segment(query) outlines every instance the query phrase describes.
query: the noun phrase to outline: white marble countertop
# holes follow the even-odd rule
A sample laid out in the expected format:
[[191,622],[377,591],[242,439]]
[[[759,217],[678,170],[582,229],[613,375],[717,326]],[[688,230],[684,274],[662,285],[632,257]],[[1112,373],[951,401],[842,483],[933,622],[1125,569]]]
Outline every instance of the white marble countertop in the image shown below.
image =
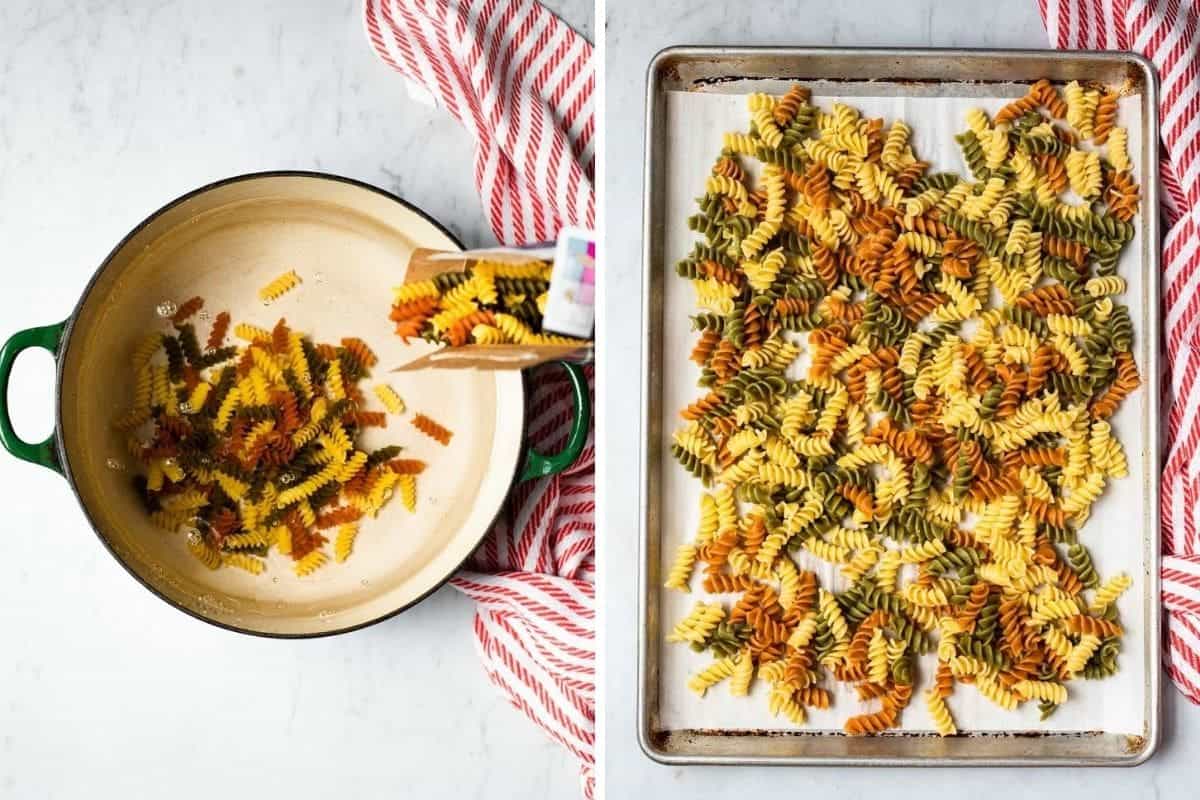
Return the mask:
[[[0,582],[0,798],[227,797],[352,798],[577,797],[577,769],[566,753],[509,706],[485,678],[473,646],[470,602],[448,588],[392,621],[346,636],[313,641],[269,641],[227,633],[177,613],[133,581],[100,546],[61,477],[3,455],[0,466],[6,504]],[[469,140],[449,115],[410,102],[400,79],[373,56],[361,29],[358,0],[208,0],[88,3],[5,0],[0,15],[0,335],[65,318],[105,253],[150,211],[187,190],[223,176],[274,168],[321,169],[363,179],[399,193],[442,220],[467,244],[492,241],[473,188]],[[51,359],[40,353],[19,363],[11,397],[19,432],[39,439],[49,430],[52,389]],[[590,35],[592,8],[589,0],[566,0],[549,4]]]
[[606,22],[606,219],[607,237],[603,332],[601,417],[609,432],[601,458],[606,502],[601,523],[608,534],[600,565],[605,685],[603,723],[605,784],[608,797],[651,796],[662,798],[754,796],[918,797],[942,790],[982,800],[1014,796],[1014,781],[1019,781],[1019,797],[1038,798],[1115,795],[1133,798],[1194,796],[1200,768],[1189,756],[1200,739],[1200,710],[1183,701],[1165,676],[1164,741],[1157,755],[1143,767],[1127,770],[1075,769],[987,770],[818,769],[667,767],[648,760],[636,742],[636,600],[638,504],[637,436],[617,435],[609,421],[639,418],[641,211],[645,72],[651,57],[662,47],[681,44],[1046,47],[1046,38],[1033,0],[1008,3],[983,0],[834,3],[824,0],[784,3],[744,0],[738,3],[662,0],[649,18],[638,3],[609,1]]

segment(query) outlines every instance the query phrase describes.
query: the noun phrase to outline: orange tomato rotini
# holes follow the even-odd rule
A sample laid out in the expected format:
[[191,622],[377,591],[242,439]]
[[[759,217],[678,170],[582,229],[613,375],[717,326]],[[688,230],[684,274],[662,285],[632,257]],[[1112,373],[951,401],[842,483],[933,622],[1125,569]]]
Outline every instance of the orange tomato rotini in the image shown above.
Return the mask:
[[423,413],[417,413],[412,419],[412,423],[416,428],[427,436],[435,440],[444,446],[448,446],[453,435],[451,431],[435,421]]

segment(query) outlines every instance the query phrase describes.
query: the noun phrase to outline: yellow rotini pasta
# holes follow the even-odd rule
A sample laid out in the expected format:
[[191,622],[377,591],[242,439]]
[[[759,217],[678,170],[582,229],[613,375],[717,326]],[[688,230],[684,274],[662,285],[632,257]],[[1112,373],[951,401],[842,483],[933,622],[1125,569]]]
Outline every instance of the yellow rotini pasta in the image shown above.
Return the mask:
[[335,557],[336,561],[340,563],[346,561],[352,553],[354,545],[358,532],[358,526],[353,523],[346,523],[339,526],[334,546]]
[[314,550],[296,561],[294,567],[295,574],[300,577],[307,577],[327,563],[328,559],[327,555],[321,550]]
[[704,695],[707,689],[723,680],[732,676],[736,667],[736,658],[728,657],[717,661],[693,676],[688,683],[689,688],[700,696]]
[[749,694],[750,686],[754,676],[754,663],[749,649],[745,648],[738,656],[729,683],[730,694],[734,696],[745,696]]
[[377,384],[373,390],[376,396],[385,406],[389,413],[398,415],[403,413],[406,409],[405,403],[397,392],[389,384]]
[[674,562],[664,586],[686,592],[691,591],[688,583],[696,557],[696,546],[685,542],[678,548]]
[[298,274],[293,270],[286,271],[261,288],[258,293],[259,299],[265,302],[273,301],[300,285],[301,280]]
[[266,565],[263,560],[241,552],[234,552],[232,553],[225,553],[220,556],[222,565],[241,569],[254,575],[259,575],[266,569]]
[[1108,138],[1107,147],[1108,158],[1113,168],[1120,172],[1127,172],[1133,169],[1128,150],[1128,134],[1126,128],[1118,126],[1111,131]]

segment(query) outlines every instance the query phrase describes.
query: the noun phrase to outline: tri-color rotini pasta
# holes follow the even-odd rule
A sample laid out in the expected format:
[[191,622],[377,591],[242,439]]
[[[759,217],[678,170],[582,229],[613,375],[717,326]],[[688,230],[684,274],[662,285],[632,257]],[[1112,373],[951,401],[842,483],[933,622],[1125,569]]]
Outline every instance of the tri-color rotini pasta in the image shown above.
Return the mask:
[[[701,367],[701,395],[683,410],[669,449],[704,486],[698,534],[671,554],[665,587],[688,592],[696,582],[709,595],[667,636],[715,658],[688,683],[699,694],[728,679],[733,695],[747,694],[754,679],[768,684],[768,710],[800,724],[806,707],[828,707],[827,680],[848,682],[878,709],[846,719],[846,732],[867,735],[898,726],[911,697],[920,654],[930,653],[935,680],[923,699],[933,726],[943,736],[957,733],[950,698],[965,683],[1005,710],[1033,700],[1047,716],[1067,699],[1071,680],[1104,678],[1116,672],[1123,631],[1115,601],[1133,582],[1124,572],[1102,580],[1079,533],[1108,480],[1127,475],[1126,455],[1108,420],[1139,383],[1129,309],[1116,301],[1126,284],[1116,273],[1120,252],[1133,236],[1139,195],[1112,91],[1072,82],[1063,94],[1043,80],[994,116],[975,109],[958,139],[971,178],[932,172],[910,147],[908,124],[865,118],[847,104],[818,109],[801,86],[780,99],[752,94],[750,131],[727,134],[689,227],[704,237],[676,269],[696,290],[698,341],[690,357]],[[794,551],[836,565],[847,588],[837,591],[792,559]]]
[[395,287],[390,319],[396,323],[396,334],[404,339],[419,338],[456,347],[470,344],[483,345],[511,344],[534,345],[587,345],[586,341],[560,336],[542,330],[542,320],[548,294],[552,266],[549,262],[535,261],[515,263],[476,260],[464,271],[445,271],[429,279]]
[[[334,553],[340,563],[353,553],[360,518],[375,515],[397,490],[410,512],[416,508],[416,478],[424,469],[423,461],[400,457],[398,445],[364,451],[355,443],[363,427],[387,425],[384,413],[361,411],[366,398],[358,385],[378,359],[362,339],[344,338],[339,346],[315,343],[280,320],[271,330],[240,323],[233,332],[245,345],[222,345],[230,320],[226,311],[216,317],[206,348],[200,349],[193,324],[177,319],[172,333],[151,333],[135,348],[133,406],[114,422],[142,468],[133,480],[154,525],[170,531],[187,530],[187,549],[211,570],[227,565],[260,575],[267,567],[266,555],[273,548],[292,559],[296,575],[305,576],[326,564],[327,530],[337,528]],[[189,301],[189,318],[203,303]]]

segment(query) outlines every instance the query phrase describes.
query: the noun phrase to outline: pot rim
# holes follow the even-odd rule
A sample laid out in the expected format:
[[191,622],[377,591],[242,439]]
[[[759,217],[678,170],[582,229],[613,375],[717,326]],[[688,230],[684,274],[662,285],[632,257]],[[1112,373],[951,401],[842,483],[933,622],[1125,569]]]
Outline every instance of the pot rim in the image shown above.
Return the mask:
[[[236,633],[270,639],[315,639],[350,633],[390,619],[416,605],[447,584],[476,551],[503,511],[502,501],[464,559],[423,593],[405,604],[372,619],[343,627],[304,633],[279,633],[259,630],[223,622],[175,601],[138,573],[118,554],[98,527],[76,486],[63,436],[63,370],[75,323],[101,275],[132,238],[167,211],[199,195],[230,184],[265,178],[288,177],[310,178],[342,183],[375,193],[403,207],[432,225],[460,249],[465,249],[461,241],[439,221],[418,206],[385,189],[360,180],[322,171],[300,170],[267,170],[240,174],[214,181],[180,195],[152,212],[130,230],[104,257],[84,288],[64,327],[56,360],[54,441],[63,474],[94,534],[108,552],[135,580],[161,600],[191,617],[213,626]],[[524,459],[518,457],[508,484],[510,489],[515,483]],[[528,426],[526,415],[521,413],[522,453]],[[527,391],[524,376],[520,384],[523,398]]]

